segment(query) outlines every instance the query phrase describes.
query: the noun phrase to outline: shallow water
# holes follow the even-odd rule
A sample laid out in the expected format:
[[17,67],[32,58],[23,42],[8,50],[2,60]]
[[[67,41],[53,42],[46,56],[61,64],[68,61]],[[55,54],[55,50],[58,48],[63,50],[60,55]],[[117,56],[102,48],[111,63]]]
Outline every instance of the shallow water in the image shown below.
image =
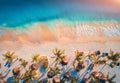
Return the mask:
[[[95,4],[91,4],[84,2],[86,3],[81,2],[82,0],[33,0],[0,0],[0,41],[27,41],[32,42],[51,41],[56,41],[61,42],[66,41],[64,42],[75,41],[80,41],[84,42],[89,41],[103,41],[116,40],[120,40],[120,13],[119,9],[117,9],[119,6],[118,7],[110,5],[106,6],[104,5],[99,5],[99,3]],[[95,0],[90,0],[93,1]]]
[[0,0],[0,25],[4,25],[9,27],[13,27],[22,26],[26,24],[29,24],[37,22],[46,22],[54,20],[59,20],[59,19],[71,21],[78,21],[82,22],[91,21],[105,21],[114,20],[119,22],[120,21],[120,17],[118,13],[118,15],[111,14],[115,12],[114,11],[112,8],[99,6],[87,4],[82,3],[78,0],[60,0],[61,1],[57,0]]

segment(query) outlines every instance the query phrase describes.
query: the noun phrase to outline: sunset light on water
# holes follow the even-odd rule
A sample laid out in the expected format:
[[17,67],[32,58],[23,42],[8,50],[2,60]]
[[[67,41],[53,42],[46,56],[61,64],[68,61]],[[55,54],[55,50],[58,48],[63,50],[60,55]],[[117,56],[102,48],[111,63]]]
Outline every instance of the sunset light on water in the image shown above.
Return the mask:
[[119,80],[120,74],[120,0],[0,0],[0,83],[119,83],[120,79]]

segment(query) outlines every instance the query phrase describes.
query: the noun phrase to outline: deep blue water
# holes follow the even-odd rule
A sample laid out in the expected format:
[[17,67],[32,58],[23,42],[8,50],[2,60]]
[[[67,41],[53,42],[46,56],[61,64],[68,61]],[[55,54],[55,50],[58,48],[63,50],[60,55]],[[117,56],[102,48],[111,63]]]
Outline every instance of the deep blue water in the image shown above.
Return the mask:
[[58,19],[58,20],[60,19],[74,21],[96,21],[113,20],[120,21],[120,20],[119,16],[113,15],[104,14],[104,12],[107,10],[98,11],[99,8],[97,8],[93,6],[86,4],[78,3],[78,1],[70,0],[37,0],[0,0],[0,25],[5,25],[9,27],[13,27],[20,26],[27,24],[33,23],[36,22],[43,22],[50,21]]

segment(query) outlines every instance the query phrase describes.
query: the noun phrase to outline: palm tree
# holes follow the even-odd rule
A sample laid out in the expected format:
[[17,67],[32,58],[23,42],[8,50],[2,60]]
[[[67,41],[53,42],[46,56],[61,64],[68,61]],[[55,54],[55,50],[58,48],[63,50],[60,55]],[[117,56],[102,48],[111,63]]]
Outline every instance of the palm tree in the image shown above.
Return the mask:
[[37,58],[37,62],[40,63],[43,68],[48,68],[49,64],[49,60],[48,60],[47,56],[40,56]]
[[108,57],[109,60],[111,61],[110,64],[107,64],[112,68],[113,68],[117,66],[118,66],[118,65],[120,61],[120,53],[116,52],[115,54],[111,49],[110,51],[110,55]]
[[8,53],[7,51],[4,55],[3,53],[4,60],[8,60],[7,61],[5,65],[6,66],[9,68],[11,65],[11,64],[15,58],[16,59],[18,56],[14,54],[16,53],[12,52],[8,51]]
[[120,53],[116,52],[115,54],[111,49],[110,51],[110,56],[109,54],[108,59],[112,60],[113,61],[119,61],[120,59]]
[[19,59],[21,67],[25,68],[27,66],[28,62],[21,58]]
[[113,75],[111,78],[110,75],[109,71],[106,77],[102,72],[93,71],[95,72],[92,72],[89,79],[90,79],[90,83],[105,83],[107,81],[109,83],[116,83],[113,81],[116,76],[117,75]]
[[56,75],[62,73],[60,71],[62,70],[58,67],[51,67],[47,74],[47,77],[50,78],[54,77]]
[[98,59],[97,58],[96,51],[92,53],[90,53],[87,55],[90,60]]
[[65,50],[61,50],[61,49],[56,48],[53,50],[53,54],[56,55],[51,58],[55,58],[55,63],[56,61],[55,65],[57,65],[60,61],[61,63],[62,58],[66,57],[64,56],[65,52]]
[[34,80],[38,79],[34,76],[36,75],[35,71],[27,70],[26,69],[25,73],[22,74],[21,78],[23,81],[23,83],[31,83],[31,82],[34,78]]
[[33,54],[32,57],[32,62],[36,62],[41,64],[40,65],[44,68],[48,68],[49,64],[49,60],[48,60],[47,56],[42,56],[39,54]]
[[20,67],[17,67],[12,70],[14,71],[12,71],[14,76],[13,83],[17,83],[21,80],[22,76],[20,73],[21,70],[22,72],[23,67],[25,69],[28,64],[28,62],[21,58],[19,59],[20,63]]
[[75,50],[75,54],[76,58],[75,56],[75,61],[79,61],[78,62],[84,58],[85,58],[84,53],[85,52],[81,52],[77,50],[76,52]]
[[98,56],[96,55],[96,51],[90,54],[88,54],[89,59],[92,59],[93,64],[96,65],[102,65],[106,63],[108,59],[107,58],[107,57]]
[[6,52],[4,55],[3,53],[4,60],[11,58],[14,59],[18,57],[19,56],[15,55],[15,52],[11,52],[10,51]]
[[113,81],[116,76],[117,75],[112,75],[114,76],[110,77],[110,73],[108,71],[107,78],[108,83],[115,83],[117,82]]
[[108,65],[112,68],[113,68],[117,66],[119,62],[113,61],[109,64]]
[[[22,73],[18,75],[19,72],[15,72],[13,71],[14,78],[13,82],[16,83],[17,83],[21,80],[23,80],[23,83],[33,83],[30,81],[36,80],[34,81],[38,81],[37,75],[38,77],[40,74],[40,72],[37,72],[37,69],[40,67],[35,63],[33,63],[30,67],[29,69],[25,69],[25,72]],[[27,64],[26,65],[27,62],[22,59],[21,61],[24,61],[20,64],[25,68]],[[20,71],[20,66],[19,69]],[[18,70],[18,69],[17,68],[17,70]]]
[[76,77],[71,77],[70,79],[70,83],[78,83],[78,78]]
[[86,67],[85,66],[85,65],[83,61],[80,61],[76,64],[78,65],[74,67],[77,72],[78,72]]
[[37,62],[37,58],[40,57],[40,54],[33,54],[32,57],[32,62]]
[[[73,65],[74,69],[78,71],[78,73],[81,69],[85,68],[85,65],[83,60],[81,59],[85,58],[84,54],[83,56],[84,52],[79,52],[78,50],[76,51],[75,52],[75,56],[76,56],[73,62]],[[77,64],[77,65],[76,66],[76,64]]]
[[90,78],[90,83],[105,83],[107,79],[103,73],[101,72],[95,71],[91,73]]
[[23,83],[32,83],[33,79],[34,80],[38,82],[38,77],[40,74],[40,72],[37,72],[37,70],[39,67],[37,63],[33,63],[30,67],[30,68],[25,71],[21,76],[21,78],[23,81]]
[[14,78],[12,81],[14,83],[19,83],[19,82],[21,78],[20,72],[20,68],[19,67],[15,67],[15,69],[14,67],[12,71]]

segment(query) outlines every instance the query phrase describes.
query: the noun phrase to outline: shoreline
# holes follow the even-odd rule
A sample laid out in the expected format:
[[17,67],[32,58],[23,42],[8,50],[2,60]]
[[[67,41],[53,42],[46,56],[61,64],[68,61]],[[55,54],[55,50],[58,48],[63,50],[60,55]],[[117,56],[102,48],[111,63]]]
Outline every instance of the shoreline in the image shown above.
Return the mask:
[[[33,43],[25,41],[19,42],[21,41],[11,42],[13,41],[9,42],[11,41],[8,41],[4,42],[0,42],[0,51],[8,50],[12,50],[19,51],[19,50],[24,48],[24,50],[27,46],[28,47],[31,49],[33,48],[33,49],[37,48],[38,50],[41,46],[41,49],[46,47],[46,49],[50,48],[52,49],[58,47],[63,48],[67,48],[65,49],[69,48],[70,45],[71,49],[73,48],[77,49],[81,49],[82,51],[82,49],[87,51],[92,50],[97,50],[102,49],[103,51],[105,50],[107,51],[111,49],[118,51],[120,50],[120,42],[118,41],[111,41],[102,43],[100,42],[75,42],[77,43],[73,42],[69,43],[64,43],[50,42],[37,43]],[[50,47],[47,47],[48,46]]]
[[15,28],[5,28],[7,27],[0,28],[0,39],[1,43],[3,41],[27,41],[33,43],[39,43],[49,41],[61,43],[67,43],[76,42],[74,43],[81,42],[102,42],[102,43],[110,41],[120,41],[120,23],[119,23],[115,21],[103,22],[99,22],[81,23],[72,23],[74,24],[63,22],[64,21],[59,21],[57,22],[53,22],[54,24],[54,26],[51,22],[50,24],[44,23],[37,23],[33,24],[27,28],[21,29],[23,28],[18,28],[20,27],[13,29]]

